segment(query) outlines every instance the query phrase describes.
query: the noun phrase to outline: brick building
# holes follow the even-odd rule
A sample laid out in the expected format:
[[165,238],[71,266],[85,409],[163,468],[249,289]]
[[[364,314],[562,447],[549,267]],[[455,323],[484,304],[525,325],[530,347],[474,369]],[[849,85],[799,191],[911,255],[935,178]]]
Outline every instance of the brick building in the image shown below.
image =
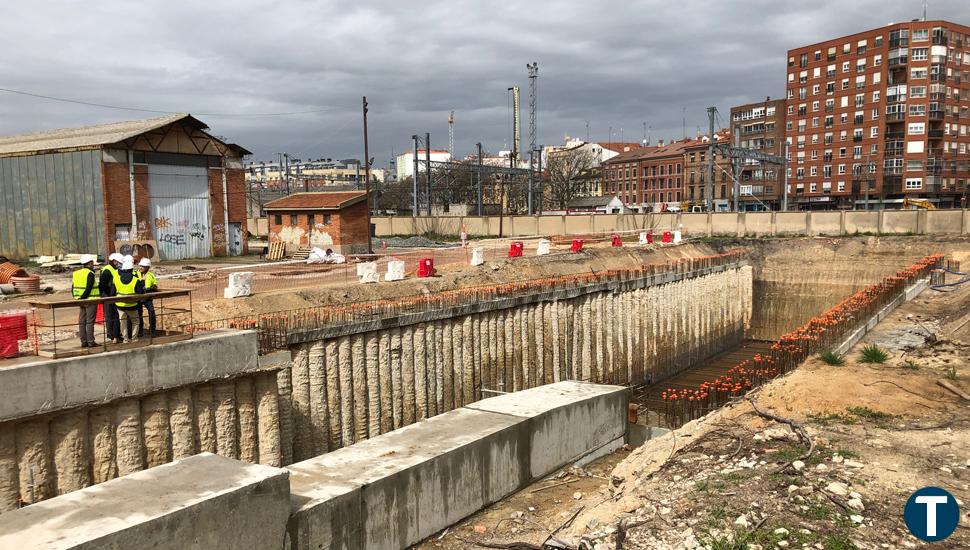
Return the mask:
[[[786,137],[785,125],[786,115],[786,101],[782,99],[769,100],[733,107],[730,112],[731,122],[731,130],[734,145],[784,158],[785,152],[784,144]],[[758,210],[763,209],[780,210],[784,181],[784,166],[763,163],[756,161],[741,161],[739,181],[741,185],[740,208],[744,210]]]
[[[707,182],[710,177],[710,164],[708,160],[710,140],[706,135],[696,139],[689,140],[685,143],[684,150],[685,177],[682,197],[689,207],[706,207]],[[733,173],[732,161],[729,156],[716,154],[715,159],[716,163],[713,187],[713,211],[725,211],[731,209],[734,186],[734,182],[730,175]],[[727,145],[731,142],[730,132],[726,129],[714,134],[719,145]]]
[[790,145],[789,182],[790,200],[803,209],[864,207],[867,186],[871,208],[897,208],[905,197],[925,198],[942,207],[959,206],[966,196],[970,165],[968,160],[970,111],[970,27],[943,21],[915,21],[878,28],[788,51],[786,133]]
[[346,192],[320,192],[298,193],[267,203],[264,207],[268,217],[270,242],[285,241],[289,252],[304,246],[330,249],[343,254],[357,254],[369,252],[369,223],[365,191],[350,191]]
[[162,260],[240,254],[245,252],[246,191],[242,160],[249,151],[209,135],[206,124],[186,113],[149,119],[20,135],[0,138],[0,240],[0,255],[17,258],[68,253],[97,253],[103,256],[118,249],[118,241],[154,241]]

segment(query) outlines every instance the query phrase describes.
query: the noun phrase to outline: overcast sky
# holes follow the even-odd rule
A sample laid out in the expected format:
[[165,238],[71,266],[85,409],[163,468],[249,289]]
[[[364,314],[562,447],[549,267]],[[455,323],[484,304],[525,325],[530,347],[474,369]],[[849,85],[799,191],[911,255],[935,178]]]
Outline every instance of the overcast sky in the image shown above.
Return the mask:
[[[340,2],[233,0],[133,2],[129,0],[68,1],[4,0],[0,30],[0,87],[103,104],[197,114],[216,134],[251,149],[255,160],[268,160],[281,150],[299,158],[362,157],[361,95],[370,102],[370,150],[378,166],[385,166],[391,153],[410,148],[410,135],[430,131],[434,148],[447,148],[447,113],[455,111],[455,145],[458,156],[471,153],[479,140],[492,152],[509,147],[508,86],[522,87],[522,142],[528,145],[528,62],[539,62],[538,143],[561,143],[564,134],[585,137],[587,120],[591,139],[607,140],[612,126],[615,140],[642,140],[644,121],[651,127],[652,140],[682,137],[684,108],[688,134],[707,124],[705,107],[716,104],[724,121],[731,106],[784,94],[787,49],[921,16],[921,0],[789,1],[785,0],[653,1],[595,2],[372,1]],[[68,104],[0,92],[0,135],[157,116],[151,113]],[[928,17],[970,24],[970,3],[966,0],[931,0]],[[314,114],[268,117],[214,116],[321,110]]]

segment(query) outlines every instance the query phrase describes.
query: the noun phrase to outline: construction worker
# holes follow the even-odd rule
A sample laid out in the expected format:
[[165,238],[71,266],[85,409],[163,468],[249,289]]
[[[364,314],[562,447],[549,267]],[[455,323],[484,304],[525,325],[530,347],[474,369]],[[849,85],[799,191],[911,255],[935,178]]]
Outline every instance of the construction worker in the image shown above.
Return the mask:
[[[141,324],[139,316],[139,300],[135,296],[144,293],[144,283],[134,269],[134,263],[131,256],[125,256],[120,269],[114,272],[114,287],[118,296],[132,296],[132,300],[115,302],[127,329],[123,342],[127,343],[132,341],[132,335],[136,336],[141,330]],[[119,333],[122,326],[119,325]]]
[[[118,253],[113,253],[108,256],[108,263],[101,270],[98,286],[101,297],[110,297],[116,295],[114,284],[116,274],[123,260],[123,256]],[[104,322],[106,337],[109,341],[113,340],[116,344],[122,342],[118,311],[115,303],[107,303],[103,305],[104,313]]]
[[[143,335],[144,323],[142,316],[142,310],[147,310],[148,314],[148,331],[149,337],[154,337],[156,329],[156,317],[152,299],[140,300],[139,317],[140,329],[137,334],[140,339]],[[140,276],[144,284],[144,293],[149,294],[157,291],[157,279],[155,275],[151,270],[151,262],[149,258],[142,258],[139,263],[140,272]]]
[[[94,268],[96,264],[96,256],[90,255],[81,255],[81,267],[72,273],[72,295],[75,300],[83,300],[100,297],[99,287],[96,283]],[[79,317],[78,321],[79,333],[82,348],[96,347],[97,345],[94,335],[94,327],[98,304],[79,305]]]

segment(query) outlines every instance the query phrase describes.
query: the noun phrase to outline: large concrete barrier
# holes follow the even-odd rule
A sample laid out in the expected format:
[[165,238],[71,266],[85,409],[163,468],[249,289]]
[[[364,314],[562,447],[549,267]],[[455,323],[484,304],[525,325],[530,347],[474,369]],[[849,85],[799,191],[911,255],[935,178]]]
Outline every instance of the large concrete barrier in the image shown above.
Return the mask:
[[348,447],[290,466],[293,510],[289,525],[290,549],[399,549],[409,546],[515,491],[529,482],[587,454],[619,442],[626,430],[627,389],[579,382],[562,382],[481,401]]
[[278,549],[284,546],[286,519],[290,511],[287,472],[281,469],[248,464],[210,454],[201,454],[70,493],[0,516],[0,548],[11,549],[43,548],[49,550],[115,550],[139,548],[159,550],[212,549]]
[[0,387],[4,388],[4,399],[0,401],[0,422],[78,406],[105,403],[119,398],[139,395],[254,371],[259,368],[257,334],[252,331],[225,330],[197,336],[190,340],[79,357],[52,360],[39,358],[38,361],[0,369]]
[[466,217],[438,218],[430,222],[428,218],[372,217],[377,236],[406,234],[415,235],[426,231],[457,235],[457,230],[450,229],[464,224],[471,235],[514,237],[535,235],[608,233],[614,231],[631,231],[648,228],[655,230],[671,230],[681,226],[690,235],[748,236],[777,235],[850,235],[856,233],[906,234],[970,234],[970,210],[904,210],[735,213],[731,212],[703,213],[595,214],[506,217],[499,233],[498,219],[493,217]]

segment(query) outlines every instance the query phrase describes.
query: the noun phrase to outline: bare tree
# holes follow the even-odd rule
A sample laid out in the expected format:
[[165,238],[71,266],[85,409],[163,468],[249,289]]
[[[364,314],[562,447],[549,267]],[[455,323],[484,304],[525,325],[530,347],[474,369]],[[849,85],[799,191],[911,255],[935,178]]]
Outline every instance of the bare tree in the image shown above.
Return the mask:
[[581,195],[588,182],[595,163],[595,156],[589,148],[579,147],[563,151],[548,154],[546,167],[548,171],[548,193],[553,203],[562,209],[566,208],[567,204]]

